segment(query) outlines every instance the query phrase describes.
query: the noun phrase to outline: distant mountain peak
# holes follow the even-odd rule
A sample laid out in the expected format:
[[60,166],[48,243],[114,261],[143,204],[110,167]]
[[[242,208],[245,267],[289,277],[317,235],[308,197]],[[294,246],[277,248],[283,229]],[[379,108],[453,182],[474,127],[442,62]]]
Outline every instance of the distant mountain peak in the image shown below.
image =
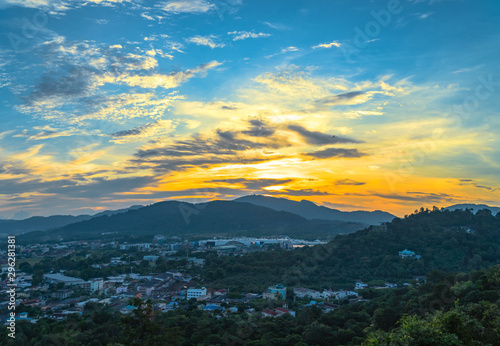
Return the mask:
[[500,212],[500,207],[490,206],[489,206],[485,204],[474,204],[470,203],[468,204],[456,204],[445,208],[445,209],[453,211],[454,210],[461,209],[465,210],[466,209],[472,209],[475,214],[478,211],[483,209],[487,209],[491,211],[493,215],[495,215]]
[[304,199],[299,202],[291,200],[285,198],[259,195],[249,195],[233,200],[237,202],[245,202],[281,211],[286,211],[303,217],[310,220],[314,219],[333,220],[347,222],[358,222],[366,224],[379,224],[383,222],[388,222],[397,217],[384,211],[360,211],[346,212],[318,205],[313,202]]

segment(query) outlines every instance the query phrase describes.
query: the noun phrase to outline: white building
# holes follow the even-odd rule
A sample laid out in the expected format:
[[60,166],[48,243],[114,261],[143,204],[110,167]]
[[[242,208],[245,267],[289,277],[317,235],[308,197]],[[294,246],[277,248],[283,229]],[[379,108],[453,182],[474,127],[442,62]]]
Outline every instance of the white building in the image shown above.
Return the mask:
[[202,289],[197,289],[191,288],[187,290],[187,298],[188,300],[192,298],[197,298],[201,296],[207,295],[207,289],[204,287],[200,288]]
[[103,290],[104,282],[102,278],[95,278],[97,279],[92,279],[88,281],[84,282],[82,286],[84,290],[88,291],[92,293],[97,292],[99,292]]
[[294,288],[293,293],[294,291],[295,296],[299,297],[300,298],[304,298],[308,297],[314,299],[321,299],[323,298],[322,294],[318,291],[310,289],[304,288]]
[[355,289],[364,289],[368,287],[368,285],[361,282],[357,282],[355,285]]

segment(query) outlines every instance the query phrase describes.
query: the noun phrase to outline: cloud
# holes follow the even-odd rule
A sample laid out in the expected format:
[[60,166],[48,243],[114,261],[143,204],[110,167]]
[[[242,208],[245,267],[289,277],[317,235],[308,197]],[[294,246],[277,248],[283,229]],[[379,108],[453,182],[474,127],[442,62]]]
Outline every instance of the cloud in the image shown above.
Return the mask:
[[458,185],[463,186],[471,186],[479,189],[483,189],[488,191],[490,192],[494,192],[500,190],[499,188],[493,187],[483,184],[481,184],[472,179],[459,179],[458,181]]
[[471,72],[473,71],[481,68],[484,67],[484,64],[480,64],[473,67],[468,68],[464,68],[451,72],[454,74],[464,73]]
[[364,185],[367,183],[363,182],[359,182],[349,179],[344,179],[342,180],[337,180],[335,183],[335,185],[350,186],[357,186]]
[[75,130],[70,130],[62,131],[58,129],[51,127],[47,125],[45,126],[35,126],[33,129],[39,132],[30,134],[30,131],[26,129],[13,137],[26,137],[30,140],[41,140],[60,137],[64,137],[71,136],[77,133]]
[[304,155],[312,157],[319,159],[324,159],[336,157],[343,158],[357,158],[361,157],[366,156],[366,154],[358,151],[357,149],[332,148],[327,148],[327,149],[305,154]]
[[[443,193],[436,193],[414,192],[407,192],[407,195],[389,194],[371,194],[374,196],[380,197],[386,199],[406,201],[425,203],[440,203],[454,200],[455,196],[449,194]],[[345,194],[348,195],[356,195],[354,194]]]
[[376,116],[380,115],[384,115],[384,112],[374,111],[363,111],[360,110],[356,111],[352,111],[345,113],[346,117],[352,119],[356,119],[360,118],[364,116],[370,116],[374,115]]
[[301,135],[304,140],[309,144],[314,145],[323,145],[339,143],[362,143],[362,141],[358,141],[350,138],[344,137],[335,136],[315,131],[310,131],[299,125],[293,124],[288,125],[288,129],[296,132]]
[[281,31],[289,30],[291,29],[290,27],[286,25],[281,23],[277,23],[269,22],[265,21],[267,22],[263,22],[263,24],[273,29]]
[[304,188],[306,189],[296,190],[291,189],[271,190],[265,190],[264,194],[271,195],[279,195],[298,196],[312,196],[329,195],[329,193],[328,192],[320,191],[312,189]]
[[174,130],[174,128],[172,120],[158,120],[158,121],[133,128],[132,129],[119,131],[110,135],[113,137],[112,141],[116,143],[125,143],[147,139],[156,138],[160,135],[166,134]]
[[340,47],[341,47],[341,44],[336,41],[335,41],[328,43],[324,43],[313,46],[311,47],[314,49],[323,48]]
[[225,46],[225,44],[223,43],[217,43],[213,40],[217,38],[218,37],[213,35],[205,36],[201,36],[197,36],[191,37],[185,40],[188,42],[193,43],[197,45],[208,46],[213,49],[214,48],[221,48]]
[[250,129],[241,132],[244,134],[255,137],[268,137],[274,134],[276,129],[270,126],[261,119],[252,119],[248,122],[252,125]]
[[[35,52],[44,58],[47,69],[36,81],[23,99],[26,104],[17,106],[18,110],[22,112],[36,114],[45,118],[51,118],[74,117],[74,113],[82,113],[81,103],[91,99],[102,98],[106,93],[96,92],[106,84],[122,85],[147,89],[174,89],[195,76],[204,77],[208,70],[212,69],[223,64],[215,60],[202,64],[190,69],[173,71],[169,73],[161,73],[156,70],[158,63],[155,58],[157,54],[163,57],[172,57],[158,49],[146,51],[141,54],[126,52],[121,45],[100,45],[89,42],[68,42],[62,37],[56,37],[37,48]],[[63,111],[63,106],[78,105],[71,113]]]
[[300,51],[300,49],[296,47],[292,46],[288,46],[290,47],[283,48],[280,52],[266,56],[264,57],[267,59],[271,58],[278,55],[283,54],[290,52],[293,52]]
[[249,38],[253,38],[268,37],[272,35],[265,33],[258,33],[246,31],[234,31],[232,32],[228,32],[229,35],[233,35],[233,41],[242,40]]
[[43,74],[34,88],[31,94],[23,99],[30,105],[39,101],[44,101],[48,99],[72,98],[85,96],[91,91],[92,83],[91,81],[93,74],[92,70],[88,67],[70,66],[61,71]]
[[245,189],[256,190],[260,190],[263,188],[276,185],[280,185],[288,183],[294,181],[294,179],[257,179],[235,178],[231,178],[227,179],[218,179],[206,181],[210,183],[214,182],[216,183],[239,184],[244,185]]
[[209,154],[214,155],[233,155],[244,151],[267,148],[277,149],[289,145],[287,141],[281,141],[277,139],[270,139],[263,141],[252,141],[244,138],[240,138],[239,132],[225,131],[218,129],[209,136],[203,136],[199,134],[194,135],[190,138],[182,140],[178,140],[170,144],[149,149],[140,149],[134,156],[141,158],[159,157],[163,156],[168,157],[197,156],[201,156]]
[[263,135],[255,136],[256,127],[264,127],[266,131],[273,131],[260,120],[251,119],[245,128],[236,130],[219,128],[204,134],[200,133],[194,134],[187,138],[171,140],[165,142],[161,141],[144,146],[137,151],[131,161],[137,167],[142,166],[160,170],[182,170],[186,167],[203,166],[226,163],[242,164],[268,161],[283,157],[278,155],[267,153],[268,151],[291,146],[286,137],[278,135],[270,136]]
[[176,0],[170,1],[159,4],[158,3],[158,7],[162,10],[168,13],[172,13],[176,14],[183,13],[189,13],[198,14],[205,13],[213,9],[215,5],[210,3],[205,0]]
[[4,8],[17,6],[21,7],[32,8],[48,11],[50,11],[53,13],[58,13],[77,8],[87,5],[93,5],[114,6],[121,3],[129,2],[132,0],[89,0],[85,1],[75,0],[0,0],[0,8]]
[[350,91],[352,92],[343,93],[331,96],[326,97],[318,100],[316,100],[316,104],[324,105],[328,106],[339,105],[346,105],[363,103],[372,98],[368,96],[362,91]]
[[138,86],[142,88],[147,88],[154,89],[160,87],[166,89],[172,89],[177,87],[197,75],[202,75],[210,70],[223,64],[215,60],[198,66],[193,69],[189,69],[184,71],[172,72],[168,74],[150,73],[152,74],[133,74],[125,73],[118,75],[114,75],[110,73],[98,78],[98,83],[103,84],[125,84],[133,87]]

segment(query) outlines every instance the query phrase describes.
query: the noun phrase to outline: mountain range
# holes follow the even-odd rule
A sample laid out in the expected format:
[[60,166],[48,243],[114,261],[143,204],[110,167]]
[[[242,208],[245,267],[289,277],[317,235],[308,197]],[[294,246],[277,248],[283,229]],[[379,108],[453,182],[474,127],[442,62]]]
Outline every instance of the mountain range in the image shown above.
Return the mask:
[[46,217],[36,216],[21,220],[13,220],[9,219],[0,220],[0,233],[14,235],[35,231],[43,231],[61,227],[78,222],[89,220],[93,218],[108,215],[113,215],[121,213],[125,213],[130,210],[133,210],[144,207],[139,205],[135,205],[128,208],[116,210],[108,210],[92,215],[80,215],[76,216],[68,215],[57,215]]
[[457,204],[444,208],[451,211],[459,209],[465,210],[466,209],[471,209],[475,213],[479,210],[486,209],[491,211],[493,215],[495,215],[500,212],[500,207],[493,207],[483,204]]
[[[139,238],[159,234],[182,235],[191,237],[213,235],[240,235],[263,236],[285,235],[307,239],[328,239],[337,234],[350,233],[368,226],[392,221],[396,216],[383,211],[358,211],[346,212],[318,205],[306,200],[297,201],[260,195],[249,195],[230,201],[214,201],[198,204],[193,204],[176,201],[166,201],[147,206],[136,205],[124,209],[104,211],[94,215],[81,215],[77,216],[61,215],[46,217],[33,217],[22,220],[0,220],[0,233],[21,235],[26,233],[26,240],[39,241],[97,238],[105,234],[110,237],[120,237]],[[445,209],[452,210],[469,208],[474,210],[489,209],[495,215],[500,208],[473,204],[456,204]]]
[[386,212],[377,210],[375,211],[358,211],[346,212],[322,206],[319,206],[314,203],[307,200],[302,200],[299,202],[282,198],[278,198],[261,195],[248,195],[234,200],[238,202],[245,202],[269,208],[280,211],[285,211],[299,215],[310,220],[314,219],[333,220],[348,222],[357,222],[369,225],[377,225],[384,222],[391,222],[396,216]]
[[295,214],[259,206],[250,203],[218,200],[199,204],[193,204],[176,201],[167,201],[113,215],[104,215],[45,231],[30,232],[17,236],[20,242],[64,241],[89,239],[117,239],[135,241],[151,240],[152,236],[159,234],[170,236],[179,236],[192,238],[212,236],[281,236],[286,235],[291,237],[309,239],[328,239],[338,234],[354,232],[366,226],[361,223],[332,220],[310,220]]

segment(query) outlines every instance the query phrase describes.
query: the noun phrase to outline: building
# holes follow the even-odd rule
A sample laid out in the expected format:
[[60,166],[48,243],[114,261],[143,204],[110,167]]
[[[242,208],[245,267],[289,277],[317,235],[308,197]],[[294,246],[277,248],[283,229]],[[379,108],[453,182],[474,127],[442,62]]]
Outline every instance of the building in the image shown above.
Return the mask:
[[263,298],[266,299],[278,299],[276,298],[286,299],[286,295],[287,289],[281,284],[276,284],[278,285],[268,287],[268,291],[263,293]]
[[144,260],[152,262],[156,262],[158,260],[159,256],[153,255],[147,255],[143,257],[143,261]]
[[70,277],[60,274],[44,274],[45,282],[49,284],[54,284],[63,283],[67,286],[81,285],[85,282],[82,279]]
[[187,298],[188,300],[192,298],[198,298],[198,297],[207,295],[207,289],[204,287],[203,287],[200,289],[191,288],[187,290]]
[[402,258],[408,258],[417,259],[417,260],[421,259],[421,256],[416,254],[415,252],[406,249],[402,251],[399,251],[399,256]]
[[278,307],[273,310],[278,313],[279,316],[287,314],[289,314],[294,317],[295,317],[295,311],[291,310],[282,307]]
[[357,282],[355,285],[355,289],[363,289],[368,288],[368,285],[364,283],[360,282]]
[[322,294],[318,291],[313,290],[305,288],[294,288],[293,291],[296,297],[297,296],[299,298],[304,298],[309,297],[315,299],[319,299],[324,298]]
[[82,284],[82,288],[87,291],[93,293],[102,291],[104,287],[104,282],[102,278],[96,278],[85,282]]
[[293,246],[291,240],[287,239],[284,239],[286,240],[282,240],[284,241],[279,243],[280,247],[280,248],[284,249],[289,250],[293,249]]
[[52,296],[53,298],[62,300],[63,299],[69,298],[74,292],[73,290],[69,289],[65,290],[60,290],[53,293]]
[[262,317],[277,317],[279,315],[278,312],[276,312],[270,309],[267,309],[262,312]]
[[153,241],[154,244],[163,244],[165,241],[166,240],[164,235],[155,235]]

